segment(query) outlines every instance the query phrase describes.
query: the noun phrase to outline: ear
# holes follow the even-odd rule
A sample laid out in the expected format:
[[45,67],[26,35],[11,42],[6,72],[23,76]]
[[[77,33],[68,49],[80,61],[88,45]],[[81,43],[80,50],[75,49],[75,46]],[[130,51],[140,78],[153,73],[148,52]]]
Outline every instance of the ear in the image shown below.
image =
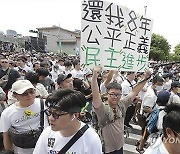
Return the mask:
[[166,127],[166,133],[168,137],[168,138],[175,137],[175,136],[172,130],[168,127],[167,129]]
[[79,113],[74,113],[74,115],[77,119],[79,117]]
[[59,88],[63,88],[62,81],[58,86]]

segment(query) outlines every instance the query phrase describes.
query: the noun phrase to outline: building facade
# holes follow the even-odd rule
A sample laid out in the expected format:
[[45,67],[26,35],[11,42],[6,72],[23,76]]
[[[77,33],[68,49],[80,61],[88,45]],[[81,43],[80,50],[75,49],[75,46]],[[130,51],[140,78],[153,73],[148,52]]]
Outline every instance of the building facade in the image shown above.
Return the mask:
[[80,31],[73,31],[67,30],[57,26],[51,26],[53,27],[49,27],[37,28],[38,32],[39,38],[44,38],[46,43],[46,50],[49,52],[59,53],[60,52],[65,52],[66,54],[75,55],[79,52],[80,48]]

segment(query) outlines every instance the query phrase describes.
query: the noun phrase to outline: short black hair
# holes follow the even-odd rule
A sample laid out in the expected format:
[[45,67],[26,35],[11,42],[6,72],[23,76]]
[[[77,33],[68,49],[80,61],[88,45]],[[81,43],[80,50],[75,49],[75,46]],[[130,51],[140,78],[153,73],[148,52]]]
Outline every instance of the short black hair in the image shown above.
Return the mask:
[[109,84],[105,87],[107,88],[107,92],[111,89],[115,89],[122,90],[122,88],[120,84],[115,82],[113,82]]
[[60,111],[64,111],[70,113],[80,112],[82,107],[83,108],[86,104],[86,99],[84,95],[80,92],[75,90],[67,89],[60,89],[56,91],[53,94],[49,95],[45,102],[46,106],[50,108],[54,108]]
[[80,61],[79,59],[75,59],[73,62],[73,66],[75,67]]
[[65,68],[66,67],[72,66],[72,63],[69,61],[65,61],[64,64]]
[[40,62],[40,67],[51,67],[52,65],[50,61],[49,62],[44,60],[45,61]]
[[[180,104],[178,103],[173,103],[171,104],[166,106],[165,109],[166,114],[163,118],[163,131],[164,137],[166,137],[167,139],[166,128],[170,128],[173,131],[178,132],[176,133],[180,132]],[[178,134],[174,133],[175,136]]]
[[38,73],[30,71],[25,74],[25,79],[29,80],[32,84],[36,84],[39,83],[39,77]]
[[39,76],[43,76],[47,77],[49,74],[49,73],[48,69],[44,68],[39,68],[36,70],[36,74],[37,72]]
[[155,75],[152,80],[152,83],[155,84],[159,82],[162,83],[164,82],[164,79],[158,75]]

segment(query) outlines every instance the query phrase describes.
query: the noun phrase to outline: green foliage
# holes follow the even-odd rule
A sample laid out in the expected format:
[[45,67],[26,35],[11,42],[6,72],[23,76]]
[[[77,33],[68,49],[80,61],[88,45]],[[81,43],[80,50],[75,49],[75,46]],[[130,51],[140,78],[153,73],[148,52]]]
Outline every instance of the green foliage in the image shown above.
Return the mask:
[[179,63],[180,59],[180,55],[174,54],[170,54],[169,59],[169,61],[178,61]]
[[175,51],[174,49],[175,54],[180,56],[180,43],[175,46]]
[[152,36],[151,40],[150,53],[149,58],[154,60],[157,61],[164,60],[168,60],[169,56],[170,49],[171,47],[168,42],[163,36],[156,34],[153,33]]

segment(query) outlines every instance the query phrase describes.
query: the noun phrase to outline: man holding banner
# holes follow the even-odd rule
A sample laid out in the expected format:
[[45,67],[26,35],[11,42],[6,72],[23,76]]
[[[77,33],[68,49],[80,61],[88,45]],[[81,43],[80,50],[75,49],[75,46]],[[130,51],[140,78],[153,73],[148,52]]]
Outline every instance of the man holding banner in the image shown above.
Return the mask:
[[132,102],[141,89],[143,88],[147,80],[150,78],[151,72],[148,71],[146,72],[144,80],[137,84],[127,96],[122,99],[120,99],[122,94],[122,89],[120,84],[114,82],[109,84],[107,87],[107,94],[106,92],[107,98],[107,102],[103,103],[100,95],[99,94],[99,89],[97,81],[98,75],[100,71],[101,67],[95,66],[93,72],[91,87],[92,89],[93,102],[93,106],[98,119],[98,122],[101,129],[102,134],[101,134],[103,139],[105,151],[103,151],[107,154],[122,154],[123,152],[124,138],[124,123],[125,113],[127,109],[127,108]]
[[111,83],[106,86],[107,90],[106,92],[107,98],[107,102],[103,103],[99,94],[99,88],[97,82],[97,78],[100,71],[99,65],[102,66],[103,70],[118,70],[130,72],[144,72],[147,70],[147,66],[149,57],[149,52],[151,40],[152,26],[152,20],[144,16],[138,14],[133,10],[129,9],[126,7],[115,4],[111,2],[96,0],[92,1],[88,0],[89,1],[82,1],[82,15],[81,48],[81,64],[83,64],[89,68],[94,68],[93,73],[91,89],[92,88],[93,101],[93,105],[102,131],[103,142],[104,140],[105,153],[118,154],[123,153],[124,137],[124,123],[125,113],[128,107],[145,84],[150,75],[150,72],[146,72],[144,80],[136,85],[128,95],[121,100],[122,89],[120,84],[116,83]]

